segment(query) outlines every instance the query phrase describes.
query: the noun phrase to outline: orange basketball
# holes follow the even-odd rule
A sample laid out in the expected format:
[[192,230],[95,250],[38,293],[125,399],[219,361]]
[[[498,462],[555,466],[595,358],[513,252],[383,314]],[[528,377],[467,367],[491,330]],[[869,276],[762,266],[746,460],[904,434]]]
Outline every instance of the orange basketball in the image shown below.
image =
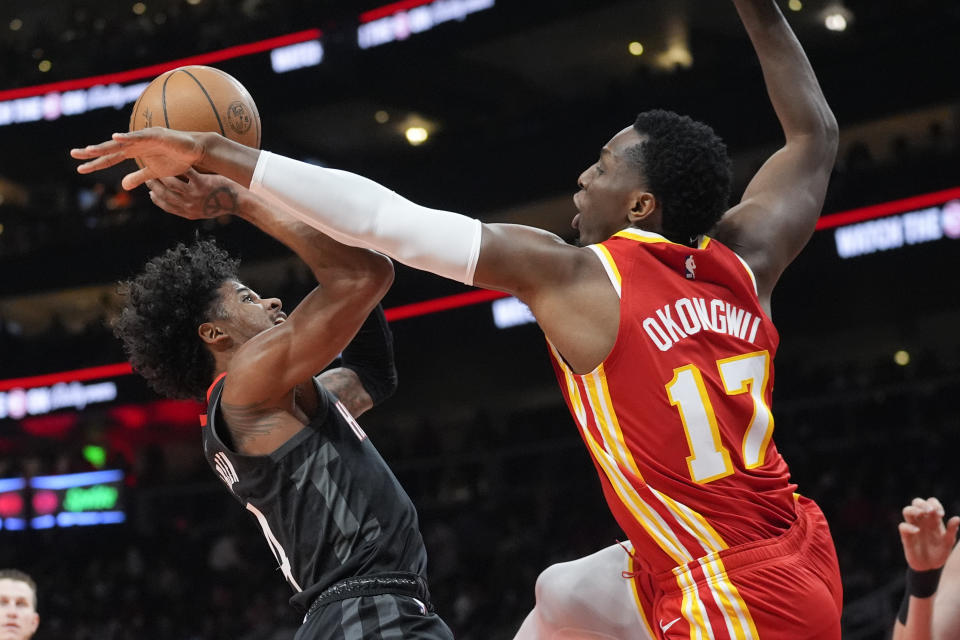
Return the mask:
[[257,108],[251,96],[241,83],[225,72],[206,66],[185,66],[167,72],[159,76],[150,83],[135,103],[130,119],[129,130],[134,131],[153,126],[160,126],[183,131],[201,131],[217,133],[248,146],[259,148],[261,139],[261,123]]

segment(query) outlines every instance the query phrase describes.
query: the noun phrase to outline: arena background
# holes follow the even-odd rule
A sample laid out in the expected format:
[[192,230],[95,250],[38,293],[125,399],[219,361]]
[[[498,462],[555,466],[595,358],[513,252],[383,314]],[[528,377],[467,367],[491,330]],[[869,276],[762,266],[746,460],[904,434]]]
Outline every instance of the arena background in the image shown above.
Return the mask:
[[[121,171],[79,178],[66,151],[124,129],[138,85],[179,59],[210,63],[238,77],[255,96],[263,121],[263,147],[317,163],[361,172],[422,203],[496,221],[518,221],[548,228],[570,239],[575,180],[610,136],[647,107],[671,108],[705,121],[726,139],[735,162],[737,193],[781,138],[754,56],[729,1],[409,0],[384,7],[373,0],[168,0],[83,2],[4,0],[0,12],[0,562],[29,570],[40,582],[41,639],[122,638],[290,638],[299,622],[260,531],[204,467],[193,404],[162,401],[124,369],[122,354],[104,324],[116,306],[115,283],[174,241],[210,233],[244,258],[243,277],[292,308],[310,286],[308,275],[285,249],[238,220],[190,224],[153,209],[144,191],[120,191]],[[939,495],[951,514],[960,511],[955,472],[960,428],[955,402],[960,386],[960,298],[956,281],[960,209],[959,5],[948,0],[780,2],[808,52],[841,127],[841,147],[822,226],[778,286],[773,305],[781,339],[775,394],[776,440],[803,492],[821,503],[833,527],[845,583],[844,638],[884,638],[892,623],[904,566],[896,528],[900,508],[914,495]],[[392,312],[401,382],[397,395],[361,421],[420,509],[435,602],[460,639],[509,639],[532,604],[535,576],[550,563],[583,555],[623,537],[605,507],[594,471],[555,386],[540,330],[530,323],[498,329],[491,301],[457,297],[470,289],[400,267],[384,303]],[[28,479],[100,469],[124,471],[120,483],[92,475],[70,503],[65,486],[53,492]],[[405,133],[419,126],[429,136],[421,145],[410,144]],[[445,310],[407,305],[440,298]]]

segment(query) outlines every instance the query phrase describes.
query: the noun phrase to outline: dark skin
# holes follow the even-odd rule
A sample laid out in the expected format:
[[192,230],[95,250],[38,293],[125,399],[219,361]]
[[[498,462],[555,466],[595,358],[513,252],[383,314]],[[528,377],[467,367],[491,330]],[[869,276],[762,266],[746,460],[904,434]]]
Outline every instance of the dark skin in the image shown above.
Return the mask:
[[[312,376],[330,363],[344,349],[393,281],[392,263],[381,254],[341,244],[267,205],[259,198],[219,175],[202,175],[190,169],[183,174],[186,179],[168,178],[150,180],[151,199],[163,210],[193,220],[232,214],[246,219],[294,250],[310,267],[319,284],[287,317],[278,298],[263,298],[238,281],[225,281],[220,289],[220,315],[198,327],[198,335],[214,355],[216,375],[227,372],[222,395],[223,415],[237,451],[249,455],[268,455],[307,425],[317,408],[318,399]],[[373,406],[372,400],[352,370],[338,367],[319,375],[319,382],[338,397],[352,415],[357,416]]]
[[[756,276],[760,302],[769,313],[772,291],[782,272],[809,240],[820,213],[837,149],[837,125],[804,52],[773,0],[733,0],[761,63],[769,95],[785,136],[785,143],[754,176],[740,203],[729,210],[715,229],[715,236],[745,259]],[[589,373],[605,360],[615,344],[619,328],[620,302],[602,266],[590,249],[570,246],[554,234],[521,225],[485,224],[474,282],[479,286],[511,293],[529,305],[544,332],[576,373]],[[248,187],[260,152],[211,134],[190,134],[159,129],[146,129],[132,134],[115,134],[112,141],[71,151],[74,158],[90,160],[77,169],[83,174],[95,171],[139,156],[146,166],[124,178],[123,187],[130,189],[157,175],[175,175],[193,166],[228,177]],[[614,136],[602,149],[598,161],[581,174],[575,199],[579,212],[572,223],[580,232],[582,245],[599,242],[628,226],[660,233],[663,219],[656,195],[648,190],[644,178],[628,160],[625,151],[641,141],[640,135],[630,126]]]

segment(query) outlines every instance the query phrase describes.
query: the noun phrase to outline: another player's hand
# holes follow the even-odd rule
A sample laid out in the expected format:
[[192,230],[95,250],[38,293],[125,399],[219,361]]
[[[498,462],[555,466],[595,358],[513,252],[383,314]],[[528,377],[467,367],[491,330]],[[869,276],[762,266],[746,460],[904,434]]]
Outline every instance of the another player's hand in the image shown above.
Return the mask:
[[191,168],[180,177],[166,177],[147,180],[146,184],[150,191],[151,200],[163,210],[186,219],[195,220],[215,218],[222,215],[238,213],[240,185],[222,176],[210,174],[201,174]]
[[77,167],[78,173],[85,174],[112,167],[126,159],[137,158],[144,167],[123,177],[122,185],[124,189],[130,190],[151,179],[171,177],[185,173],[188,169],[202,160],[205,154],[202,134],[176,131],[160,127],[153,127],[130,133],[115,133],[109,141],[79,149],[71,149],[73,159],[90,160]]
[[926,571],[943,567],[956,541],[960,520],[960,516],[954,516],[944,525],[943,518],[945,513],[942,505],[937,498],[932,497],[926,500],[914,498],[911,504],[903,508],[904,521],[899,524],[899,530],[906,560],[910,568],[916,571]]

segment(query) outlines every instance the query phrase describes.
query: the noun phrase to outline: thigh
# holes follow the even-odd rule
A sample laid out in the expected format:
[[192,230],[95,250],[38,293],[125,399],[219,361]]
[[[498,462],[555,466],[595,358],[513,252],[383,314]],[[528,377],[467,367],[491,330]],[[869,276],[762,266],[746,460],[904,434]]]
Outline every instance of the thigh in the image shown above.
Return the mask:
[[800,553],[742,568],[709,580],[700,580],[684,591],[665,594],[658,600],[655,611],[665,639],[686,639],[699,635],[693,629],[698,629],[700,637],[722,640],[728,639],[799,640],[840,640],[840,616],[832,590],[817,570],[811,567]]
[[381,595],[351,598],[327,605],[310,616],[295,636],[295,640],[354,640],[366,638],[381,638],[385,640],[453,640],[453,634],[440,617],[434,613],[429,613],[420,601],[408,596],[385,594]]
[[517,638],[557,639],[574,638],[615,638],[619,640],[653,640],[644,612],[651,609],[644,604],[646,597],[643,591],[637,592],[634,580],[628,576],[634,571],[629,553],[619,545],[613,545],[596,553],[573,561],[555,564],[545,570],[536,581],[536,607],[522,630],[526,635],[520,634]]

